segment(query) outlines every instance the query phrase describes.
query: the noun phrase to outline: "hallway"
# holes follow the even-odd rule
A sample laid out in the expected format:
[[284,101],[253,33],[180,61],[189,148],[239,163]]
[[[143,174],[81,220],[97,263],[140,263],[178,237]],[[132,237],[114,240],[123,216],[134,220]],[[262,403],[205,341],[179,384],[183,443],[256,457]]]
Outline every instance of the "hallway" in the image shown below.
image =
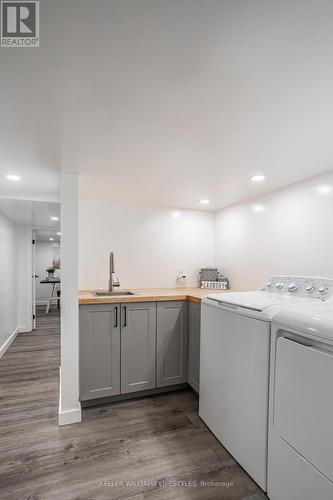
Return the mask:
[[[197,396],[189,390],[87,409],[83,410],[83,423],[59,428],[57,424],[58,402],[58,386],[60,351],[60,324],[59,313],[54,307],[46,317],[43,306],[38,312],[37,333],[20,334],[0,362],[0,389],[1,397],[0,420],[0,500],[54,500],[130,498],[134,500],[153,499],[188,499],[261,500],[266,498],[257,486],[204,426],[197,414]],[[183,481],[186,485],[178,485],[175,481]]]
[[0,463],[0,498],[26,498],[33,493],[37,478],[43,478],[42,468],[50,464],[47,456],[53,448],[54,452],[60,446],[52,443],[57,436],[58,393],[60,356],[60,320],[59,311],[52,309],[48,316],[45,316],[45,306],[39,306],[37,317],[37,333],[19,334],[9,349],[0,361],[0,392],[1,396],[0,419],[0,446],[1,450]]

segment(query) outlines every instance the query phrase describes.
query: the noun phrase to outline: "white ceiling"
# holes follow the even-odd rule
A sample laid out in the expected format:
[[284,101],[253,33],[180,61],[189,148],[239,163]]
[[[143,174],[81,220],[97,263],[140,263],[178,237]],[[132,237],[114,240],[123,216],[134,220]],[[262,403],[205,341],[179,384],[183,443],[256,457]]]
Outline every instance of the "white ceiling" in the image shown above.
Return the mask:
[[[58,170],[43,168],[37,168],[33,166],[27,166],[25,163],[24,167],[19,166],[15,168],[9,166],[5,169],[0,170],[0,198],[8,198],[26,200],[51,201],[54,202],[59,202],[60,182],[60,174]],[[6,177],[7,174],[15,174],[20,176],[21,180],[18,182],[9,181]],[[9,159],[6,160],[6,166],[11,164]]]
[[[38,229],[37,234],[37,239],[40,241],[47,241],[50,237],[54,238],[54,241],[60,241],[60,237],[55,233],[60,232],[60,203],[34,201],[13,199],[0,199],[0,213],[17,225],[33,227]],[[50,221],[52,216],[58,217],[59,221]]]
[[[36,233],[36,241],[39,242],[47,242],[52,244],[55,243],[60,243],[60,237],[59,235],[58,237],[53,229],[38,229]],[[50,238],[53,238],[53,241],[50,241]]]
[[[61,1],[44,0],[41,9],[41,49],[1,49],[1,108],[9,118],[0,122],[0,172],[18,171],[26,180],[34,168],[50,172],[60,169],[81,173],[81,197],[150,203],[199,209],[198,198],[209,197],[213,202],[207,209],[216,209],[333,169],[332,125],[333,121],[333,2],[326,0],[295,0],[272,2],[265,0],[135,0]],[[268,177],[264,184],[252,185],[249,175],[263,171]],[[30,188],[38,192],[47,187],[41,175]]]

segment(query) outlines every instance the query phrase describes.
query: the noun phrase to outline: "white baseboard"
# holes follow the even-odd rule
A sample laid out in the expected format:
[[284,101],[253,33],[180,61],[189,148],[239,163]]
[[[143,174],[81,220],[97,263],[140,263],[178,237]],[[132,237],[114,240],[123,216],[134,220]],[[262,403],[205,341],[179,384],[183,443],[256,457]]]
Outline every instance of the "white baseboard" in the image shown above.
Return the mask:
[[32,330],[25,326],[19,326],[17,329],[18,333],[30,333]]
[[77,423],[81,423],[81,408],[75,408],[77,409],[73,409],[64,411],[59,411],[58,418],[58,425],[61,426]]
[[78,402],[78,407],[67,410],[62,410],[61,403],[61,367],[59,367],[59,402],[58,425],[62,426],[81,422],[81,405],[79,401]]
[[17,335],[19,332],[19,327],[17,327],[11,334],[5,342],[1,345],[0,350],[0,358],[3,356],[10,346],[15,339]]
[[36,306],[43,305],[47,305],[48,301],[49,300],[36,300]]

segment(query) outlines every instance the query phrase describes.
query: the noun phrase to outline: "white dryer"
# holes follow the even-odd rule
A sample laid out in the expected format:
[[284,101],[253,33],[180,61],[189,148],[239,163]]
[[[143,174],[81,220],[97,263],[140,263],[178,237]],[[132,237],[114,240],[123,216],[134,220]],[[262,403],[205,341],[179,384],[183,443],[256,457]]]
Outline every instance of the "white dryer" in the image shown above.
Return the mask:
[[325,306],[304,308],[296,307],[283,310],[274,315],[272,326],[271,353],[268,466],[268,495],[271,500],[333,500],[333,315],[333,305],[330,300]]
[[268,404],[271,318],[277,310],[299,303],[304,307],[324,301],[333,293],[333,281],[319,278],[287,276],[273,276],[259,291],[209,295],[203,300],[201,318],[200,374],[199,415],[219,440],[265,492],[267,489]]

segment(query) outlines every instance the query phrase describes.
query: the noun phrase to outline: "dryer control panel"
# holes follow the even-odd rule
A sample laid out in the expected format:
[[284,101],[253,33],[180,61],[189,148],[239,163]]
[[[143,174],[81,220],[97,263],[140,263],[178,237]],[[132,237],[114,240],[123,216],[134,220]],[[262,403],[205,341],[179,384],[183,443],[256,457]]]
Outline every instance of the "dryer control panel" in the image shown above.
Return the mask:
[[264,285],[261,289],[263,291],[283,294],[294,295],[300,297],[306,297],[325,301],[331,298],[333,302],[333,279],[307,276],[299,276],[281,275],[271,277]]

